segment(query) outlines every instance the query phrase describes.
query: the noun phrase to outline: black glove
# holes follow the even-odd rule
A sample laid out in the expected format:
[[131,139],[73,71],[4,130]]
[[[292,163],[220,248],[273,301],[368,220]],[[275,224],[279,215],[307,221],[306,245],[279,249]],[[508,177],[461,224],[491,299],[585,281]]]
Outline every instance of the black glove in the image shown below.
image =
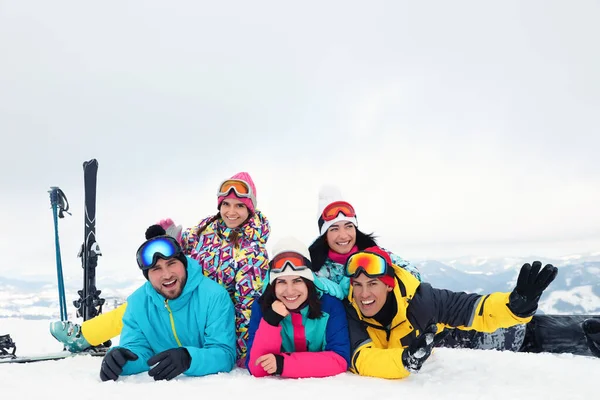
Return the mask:
[[102,381],[112,380],[116,381],[122,372],[123,367],[127,361],[133,361],[138,359],[138,356],[129,350],[121,347],[117,347],[107,352],[101,364],[100,377]]
[[284,317],[273,310],[272,307],[267,307],[263,314],[263,319],[269,324],[277,327],[284,318]]
[[588,319],[583,322],[582,327],[587,339],[589,349],[596,357],[600,357],[600,319]]
[[151,368],[155,363],[156,365],[149,370],[148,374],[154,378],[154,380],[170,380],[182,373],[188,370],[191,364],[191,357],[188,351],[184,347],[180,347],[167,350],[157,354],[150,358],[147,363]]
[[438,341],[435,340],[437,329],[437,325],[433,324],[427,327],[407,348],[405,348],[402,354],[402,362],[406,370],[412,373],[415,373],[419,371],[423,364],[431,354],[432,349]]
[[511,312],[515,315],[523,318],[531,316],[537,311],[538,303],[542,293],[555,278],[558,272],[557,268],[550,264],[547,264],[540,273],[541,262],[536,261],[531,265],[527,263],[523,265],[520,271],[515,289],[511,293],[507,305]]

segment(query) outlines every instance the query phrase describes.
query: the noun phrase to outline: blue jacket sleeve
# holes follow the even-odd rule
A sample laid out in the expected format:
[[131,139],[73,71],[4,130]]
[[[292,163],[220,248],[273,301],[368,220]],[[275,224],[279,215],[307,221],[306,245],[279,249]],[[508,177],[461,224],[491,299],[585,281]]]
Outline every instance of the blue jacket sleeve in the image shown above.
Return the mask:
[[228,372],[232,370],[235,364],[236,352],[236,345],[235,322],[234,311],[232,302],[227,292],[224,289],[217,292],[211,293],[205,297],[204,301],[209,301],[207,325],[204,332],[205,342],[202,348],[190,346],[185,346],[191,357],[191,364],[189,369],[183,373],[189,376],[202,376],[222,372]]
[[245,363],[246,368],[248,368],[249,358],[250,351],[252,347],[256,332],[258,329],[260,322],[262,318],[262,312],[257,298],[252,305],[251,313],[248,331],[249,335],[247,345],[247,355]]
[[333,351],[343,357],[346,361],[348,366],[350,366],[350,342],[346,312],[342,302],[334,297],[324,294],[321,299],[323,310],[329,314],[329,317],[326,328],[326,342],[325,351]]
[[138,356],[138,359],[134,361],[129,361],[124,365],[122,375],[131,375],[146,371],[150,368],[147,364],[147,360],[153,355],[153,351],[150,346],[148,340],[139,327],[135,317],[134,307],[129,305],[126,310],[122,319],[123,323],[123,326],[120,337],[120,343],[119,347],[125,348],[131,351]]

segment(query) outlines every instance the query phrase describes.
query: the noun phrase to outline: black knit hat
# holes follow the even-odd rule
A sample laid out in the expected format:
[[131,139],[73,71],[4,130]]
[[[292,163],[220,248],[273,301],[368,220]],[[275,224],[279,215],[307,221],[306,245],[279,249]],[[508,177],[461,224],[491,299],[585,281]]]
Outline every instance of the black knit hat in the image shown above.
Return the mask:
[[[159,225],[155,224],[150,226],[145,233],[146,241],[156,237],[162,236],[166,236],[166,231]],[[187,271],[187,259],[182,251],[181,251],[175,258],[181,261],[186,269]],[[148,269],[142,271],[144,276],[148,281]]]

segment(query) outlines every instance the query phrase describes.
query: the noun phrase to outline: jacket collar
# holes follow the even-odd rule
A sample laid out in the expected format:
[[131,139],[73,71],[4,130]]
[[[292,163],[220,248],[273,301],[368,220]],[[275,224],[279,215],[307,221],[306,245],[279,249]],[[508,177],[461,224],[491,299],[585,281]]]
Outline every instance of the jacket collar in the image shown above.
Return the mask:
[[[389,330],[390,330],[405,322],[407,318],[406,313],[410,300],[412,299],[420,283],[418,279],[417,279],[409,272],[393,264],[395,275],[396,284],[393,290],[397,305],[397,310],[396,314],[393,318]],[[348,297],[350,303],[356,311],[360,320],[375,328],[387,330],[389,328],[383,326],[373,318],[364,317],[352,296],[353,290],[352,286],[350,286]]]

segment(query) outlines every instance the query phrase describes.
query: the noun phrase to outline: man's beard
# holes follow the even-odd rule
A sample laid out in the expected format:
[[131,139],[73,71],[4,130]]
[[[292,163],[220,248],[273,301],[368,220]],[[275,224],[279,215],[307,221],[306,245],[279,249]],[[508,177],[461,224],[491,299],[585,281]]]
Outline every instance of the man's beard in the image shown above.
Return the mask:
[[182,279],[177,281],[177,289],[174,293],[172,288],[166,288],[161,285],[159,288],[155,288],[160,294],[168,300],[173,300],[179,297],[182,293],[184,288],[187,281],[187,275],[183,277],[182,278]]

